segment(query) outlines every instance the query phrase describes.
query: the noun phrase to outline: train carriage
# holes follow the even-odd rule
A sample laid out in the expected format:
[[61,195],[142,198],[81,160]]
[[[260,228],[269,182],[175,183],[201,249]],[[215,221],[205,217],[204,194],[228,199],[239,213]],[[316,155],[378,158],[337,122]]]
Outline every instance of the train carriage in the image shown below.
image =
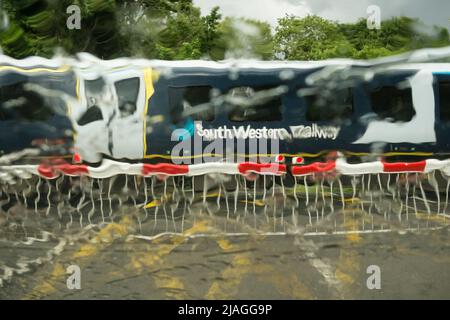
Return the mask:
[[[108,158],[126,162],[151,162],[198,163],[210,161],[233,161],[230,156],[243,151],[242,157],[246,160],[255,153],[248,144],[250,140],[276,140],[277,145],[256,152],[256,157],[281,155],[287,158],[301,157],[311,161],[332,151],[340,151],[349,158],[373,155],[394,159],[447,158],[450,148],[450,141],[447,137],[450,129],[450,64],[407,64],[392,66],[371,75],[370,65],[346,60],[336,60],[321,62],[251,62],[153,61],[122,59],[103,61],[91,57],[83,62],[59,62],[38,58],[19,60],[4,57],[0,59],[1,121],[0,149],[3,155],[42,144],[40,157],[65,157],[93,164]],[[360,77],[316,82],[311,80],[322,71],[340,66]],[[232,150],[211,148],[211,140],[235,140]],[[192,142],[189,148],[176,149],[178,144]],[[238,141],[243,141],[246,148],[237,150]]]

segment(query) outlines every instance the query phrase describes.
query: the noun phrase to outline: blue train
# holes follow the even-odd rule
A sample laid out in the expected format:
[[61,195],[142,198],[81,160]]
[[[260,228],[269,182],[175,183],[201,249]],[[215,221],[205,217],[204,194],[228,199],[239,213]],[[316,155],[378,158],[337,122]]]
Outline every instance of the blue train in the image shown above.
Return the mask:
[[[245,150],[241,157],[282,155],[286,158],[302,157],[308,162],[324,156],[331,152],[340,151],[350,159],[360,159],[366,156],[380,156],[389,159],[449,158],[450,154],[450,64],[440,63],[408,64],[393,65],[374,72],[369,64],[343,60],[316,62],[259,62],[157,61],[122,59],[102,61],[86,54],[81,61],[58,59],[49,60],[35,57],[20,60],[0,56],[0,152],[2,157],[25,149],[38,150],[21,161],[35,162],[50,157],[65,158],[69,161],[99,163],[105,158],[131,162],[174,162],[178,163],[205,162],[212,158],[222,159]],[[264,149],[252,149],[250,140],[276,142]],[[211,145],[219,140],[235,141],[221,149]],[[237,150],[238,140],[247,147]]]

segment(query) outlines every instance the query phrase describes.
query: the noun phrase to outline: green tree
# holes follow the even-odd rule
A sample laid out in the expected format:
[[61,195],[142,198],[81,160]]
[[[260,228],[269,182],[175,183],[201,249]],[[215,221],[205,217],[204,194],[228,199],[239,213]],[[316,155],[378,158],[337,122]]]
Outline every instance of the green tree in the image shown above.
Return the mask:
[[221,60],[227,58],[254,58],[268,60],[273,58],[273,37],[270,25],[267,23],[251,19],[237,18],[232,18],[226,17],[220,24],[218,29],[219,37],[216,42],[216,45],[212,52],[212,55],[215,60]]
[[303,18],[288,16],[280,19],[275,37],[275,52],[278,57],[293,60],[317,60],[338,57],[344,57],[360,59],[366,59],[387,56],[421,48],[450,46],[449,32],[446,28],[434,26],[427,26],[418,19],[406,17],[396,17],[383,21],[380,29],[368,29],[364,18],[354,23],[339,24],[316,16],[310,16]]
[[[446,28],[425,25],[420,20],[406,17],[395,17],[381,22],[381,30],[368,30],[365,19],[361,19],[355,23],[339,23],[316,16],[299,17],[287,16],[279,20],[274,35],[269,24],[255,20],[239,18],[226,18],[222,20],[218,8],[214,8],[207,15],[202,16],[199,8],[194,5],[192,0],[2,0],[3,8],[8,14],[10,22],[8,27],[0,30],[0,46],[4,53],[16,58],[21,58],[32,55],[51,57],[59,47],[68,54],[86,51],[104,59],[109,59],[122,56],[167,59],[208,59],[241,58],[307,60],[317,60],[338,57],[345,57],[363,59],[386,56],[425,47],[440,47],[450,45],[449,33]],[[67,17],[66,8],[73,3],[81,8],[81,30],[69,30],[66,26]]]
[[311,15],[304,18],[300,18],[293,16],[287,16],[278,20],[274,42],[275,55],[280,59],[295,60],[317,60],[335,57],[350,56],[354,54],[354,49],[343,34],[339,30],[339,25],[335,22],[327,20],[318,16]]
[[428,26],[424,24],[418,19],[414,19],[407,17],[394,17],[388,20],[382,21],[380,30],[369,30],[365,27],[365,21],[362,20],[351,28],[358,31],[356,37],[346,34],[347,37],[352,43],[359,42],[363,47],[357,47],[358,51],[356,58],[373,58],[381,56],[386,56],[423,48],[440,47],[450,45],[449,31],[445,28],[434,26]]
[[175,12],[168,16],[164,28],[157,34],[156,45],[157,52],[156,55],[157,58],[172,60],[208,58],[210,51],[214,46],[214,43],[217,37],[217,29],[221,15],[218,12],[218,8],[214,8],[209,15],[201,18],[200,10],[192,5],[188,5],[182,2],[177,4]]
[[[4,0],[4,8],[8,14],[11,22],[10,27],[0,34],[0,43],[5,53],[18,58],[32,55],[50,56],[54,54],[55,48],[61,48],[70,53],[85,51],[91,52],[100,57],[120,56],[121,52],[117,50],[119,42],[118,34],[114,31],[117,29],[116,10],[116,4],[114,0],[63,0],[59,1],[31,0]],[[81,29],[69,30],[66,26],[67,15],[66,8],[73,3],[81,8],[82,25]]]
[[[193,5],[192,0],[141,0],[137,1],[111,0],[4,0],[4,8],[8,13],[11,23],[7,29],[0,32],[0,45],[5,53],[16,58],[21,58],[31,55],[52,56],[56,48],[60,48],[69,54],[85,51],[105,59],[123,56],[135,56],[166,59],[190,59],[207,57],[217,38],[217,28],[221,17],[216,7],[207,16],[202,17],[198,8]],[[81,29],[69,30],[66,26],[67,15],[66,8],[73,3],[81,8]]]

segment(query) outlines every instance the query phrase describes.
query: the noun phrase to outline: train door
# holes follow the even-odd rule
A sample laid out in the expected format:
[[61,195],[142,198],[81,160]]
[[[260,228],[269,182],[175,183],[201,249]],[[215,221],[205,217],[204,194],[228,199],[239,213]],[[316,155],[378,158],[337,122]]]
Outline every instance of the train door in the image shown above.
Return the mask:
[[450,147],[450,83],[450,72],[444,73],[434,73],[435,81],[435,92],[437,108],[437,117],[438,121],[436,126],[438,135],[438,142],[441,150],[447,153]]
[[110,133],[111,152],[113,157],[117,159],[125,158],[130,159],[142,159],[144,151],[144,141],[143,137],[144,133],[144,112],[146,101],[144,73],[139,70],[129,69],[124,69],[110,73],[107,77],[109,84],[112,88],[115,95],[114,114],[111,118],[109,127]]
[[143,155],[143,137],[145,98],[145,85],[143,73],[138,70],[124,68],[109,73],[100,77],[94,74],[80,73],[80,92],[78,105],[72,109],[71,116],[77,123],[76,148],[82,159],[89,162],[100,162],[103,154],[118,159],[141,159]]
[[84,74],[79,74],[79,90],[78,103],[72,106],[70,112],[70,116],[76,124],[75,149],[84,161],[91,162],[100,162],[104,154],[111,156],[111,152],[109,146],[109,136],[108,123],[112,113],[110,110],[113,107],[104,107],[112,105],[108,101],[108,95],[105,94],[106,86],[105,82],[103,78],[94,77]]

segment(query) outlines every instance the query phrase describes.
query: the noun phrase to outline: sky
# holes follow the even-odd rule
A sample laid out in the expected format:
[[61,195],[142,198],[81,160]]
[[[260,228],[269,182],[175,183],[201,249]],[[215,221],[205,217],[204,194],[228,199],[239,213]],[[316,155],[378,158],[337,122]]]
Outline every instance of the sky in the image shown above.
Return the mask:
[[270,23],[274,28],[277,23],[277,19],[288,14],[302,17],[311,14],[318,15],[325,18],[342,22],[355,22],[358,18],[367,16],[366,12],[368,5],[379,5],[381,12],[381,19],[387,19],[393,16],[398,16],[402,15],[412,17],[417,17],[429,25],[438,25],[446,27],[450,30],[450,0],[193,0],[195,5],[201,8],[203,14],[207,14],[215,5],[221,8],[220,12],[225,16],[251,18],[265,21]]

